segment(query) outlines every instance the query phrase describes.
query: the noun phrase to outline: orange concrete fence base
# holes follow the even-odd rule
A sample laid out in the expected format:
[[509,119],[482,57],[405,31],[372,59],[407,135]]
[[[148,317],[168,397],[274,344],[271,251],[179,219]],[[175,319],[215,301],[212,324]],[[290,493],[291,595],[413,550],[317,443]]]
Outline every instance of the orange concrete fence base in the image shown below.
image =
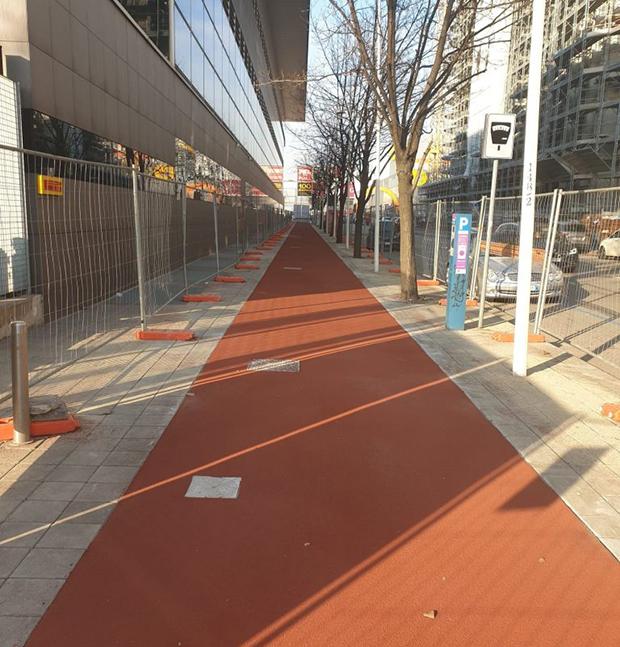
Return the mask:
[[260,269],[258,265],[250,264],[238,263],[233,267],[238,270],[256,270]]
[[137,330],[134,337],[138,340],[147,341],[192,341],[196,338],[193,332],[185,330]]
[[601,415],[602,415],[616,422],[620,423],[620,403],[605,403],[601,408]]
[[[494,332],[491,337],[495,341],[506,343],[510,343],[514,342],[514,333],[500,332]],[[528,334],[528,343],[544,343],[546,339],[545,335],[541,334]]]
[[[474,299],[467,299],[466,302],[466,307],[478,307],[479,304],[478,300]],[[438,300],[438,305],[443,306],[447,306],[447,298],[442,298]]]
[[[73,432],[79,429],[80,425],[77,419],[73,415],[69,414],[66,418],[55,420],[31,421],[31,437],[37,437],[58,435]],[[0,441],[6,441],[13,439],[14,427],[12,418],[0,418]]]
[[182,302],[193,303],[214,302],[218,302],[222,301],[222,297],[220,295],[212,294],[186,294],[181,297]]
[[246,279],[242,277],[234,276],[227,276],[219,275],[214,278],[214,282],[223,283],[245,283]]

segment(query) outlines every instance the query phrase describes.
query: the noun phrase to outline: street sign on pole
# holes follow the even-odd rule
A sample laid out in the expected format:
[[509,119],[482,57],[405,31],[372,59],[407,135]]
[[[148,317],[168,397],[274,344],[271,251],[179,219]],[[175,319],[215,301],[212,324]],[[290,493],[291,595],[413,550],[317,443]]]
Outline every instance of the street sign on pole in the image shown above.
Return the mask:
[[520,376],[527,376],[527,364],[529,329],[533,243],[538,149],[539,120],[543,50],[545,7],[545,0],[533,0],[532,11],[531,36],[525,134],[519,253],[516,311],[515,318],[515,332],[513,354],[513,374]]
[[481,159],[491,159],[496,160],[513,158],[516,118],[515,114],[487,114],[486,117],[481,152]]
[[446,327],[450,330],[464,330],[466,313],[467,287],[467,270],[469,263],[469,256],[471,236],[472,213],[456,213],[454,217],[454,234],[453,251],[450,261],[448,281],[448,294],[446,316]]

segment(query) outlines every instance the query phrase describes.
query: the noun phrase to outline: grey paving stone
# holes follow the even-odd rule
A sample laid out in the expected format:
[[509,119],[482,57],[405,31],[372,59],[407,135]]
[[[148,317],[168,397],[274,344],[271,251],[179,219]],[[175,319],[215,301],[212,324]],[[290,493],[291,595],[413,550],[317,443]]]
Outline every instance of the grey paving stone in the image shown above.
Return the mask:
[[37,544],[36,548],[71,548],[86,549],[99,530],[101,524],[83,523],[60,523],[49,528]]
[[157,440],[153,438],[124,438],[119,443],[115,451],[115,452],[122,451],[129,451],[148,452],[156,445]]
[[186,492],[185,497],[190,498],[205,498],[228,499],[237,499],[241,480],[239,477],[221,477],[199,476],[193,476]]
[[51,501],[71,501],[79,491],[83,484],[78,482],[59,482],[47,481],[39,486],[32,494],[30,498]]
[[31,550],[12,574],[12,578],[21,578],[48,579],[61,578],[66,579],[73,568],[83,553],[83,549],[71,548],[40,548],[36,547]]
[[11,499],[7,497],[2,497],[4,498],[0,498],[0,522],[4,521],[20,504],[21,499]]
[[79,482],[83,483],[87,481],[97,469],[97,466],[77,465],[72,465],[62,464],[52,469],[54,470],[49,475],[49,480],[59,482]]
[[98,468],[89,480],[90,482],[105,483],[116,483],[128,485],[130,483],[138,469],[138,466],[118,466],[106,465]]
[[8,518],[8,521],[21,522],[32,522],[49,523],[55,521],[61,514],[66,507],[67,501],[47,500],[34,500],[30,499],[23,502],[18,506]]
[[67,507],[60,518],[64,523],[76,523],[101,524],[105,522],[114,508],[114,504],[106,505],[102,502],[82,501],[73,501]]
[[2,618],[0,625],[0,644],[3,647],[23,647],[27,639],[39,620],[39,616],[10,616]]
[[109,466],[125,466],[129,467],[141,465],[147,457],[148,453],[144,451],[124,451],[116,450],[111,452],[104,462],[104,465]]
[[8,472],[6,474],[3,478],[10,480],[31,481],[41,481],[45,479],[54,468],[52,465],[41,464],[37,463],[19,463]]
[[111,483],[86,483],[74,499],[78,501],[108,502],[116,499],[122,496],[127,487],[125,484]]
[[47,529],[47,524],[28,522],[12,522],[6,521],[0,524],[0,545],[10,547],[33,547]]
[[133,426],[126,434],[125,438],[153,438],[157,439],[162,435],[166,428],[166,426],[150,426]]
[[26,498],[38,487],[39,483],[35,481],[13,481],[2,479],[0,482],[0,496],[3,499],[22,500]]
[[64,582],[60,579],[44,579],[8,578],[0,589],[0,616],[4,616],[0,625],[3,625],[7,616],[40,616],[52,601]]
[[63,465],[66,465],[98,466],[102,464],[109,453],[107,450],[97,451],[78,448],[71,452],[63,461]]
[[0,547],[0,578],[5,578],[10,576],[13,571],[19,564],[29,551],[29,549],[25,547]]

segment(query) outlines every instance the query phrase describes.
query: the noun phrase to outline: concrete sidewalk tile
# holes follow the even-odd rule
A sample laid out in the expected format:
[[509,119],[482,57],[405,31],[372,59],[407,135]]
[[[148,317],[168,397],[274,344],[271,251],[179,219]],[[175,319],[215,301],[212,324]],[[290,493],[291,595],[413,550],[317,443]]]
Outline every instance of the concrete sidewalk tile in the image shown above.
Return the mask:
[[7,616],[40,616],[50,604],[64,582],[60,579],[8,578],[0,589],[0,614],[3,618],[0,626],[3,626]]
[[79,523],[99,525],[105,522],[114,508],[114,504],[106,505],[102,502],[84,501],[72,501],[64,511],[59,520],[66,524]]
[[145,451],[136,451],[128,450],[124,451],[116,450],[109,454],[103,464],[107,466],[124,466],[128,467],[139,466],[143,463],[149,453]]
[[48,501],[71,501],[79,491],[83,484],[79,482],[60,482],[47,481],[39,486],[31,495],[30,498]]
[[0,522],[4,521],[21,503],[22,499],[12,499],[8,497],[0,497]]
[[122,496],[128,485],[121,483],[86,483],[78,493],[75,498],[76,501],[82,501],[105,502],[112,501]]
[[128,485],[136,474],[138,467],[136,466],[119,466],[105,465],[98,468],[94,474],[89,479],[90,482],[106,483],[116,483]]
[[22,500],[28,497],[40,484],[36,481],[24,481],[20,480],[16,481],[12,481],[5,479],[0,479],[0,497],[16,500]]
[[73,465],[62,464],[52,469],[54,470],[49,475],[49,479],[58,482],[86,482],[98,468],[95,466]]
[[29,549],[26,547],[0,547],[0,578],[4,578],[9,577],[14,570],[28,553]]
[[36,522],[15,522],[5,521],[0,524],[0,542],[1,546],[10,547],[33,547],[47,529],[48,524]]
[[124,438],[147,438],[158,439],[162,435],[166,428],[166,426],[133,426],[127,433]]
[[114,453],[118,452],[129,451],[148,452],[154,447],[157,441],[152,438],[125,438],[120,441]]
[[54,466],[50,465],[35,463],[25,463],[21,462],[12,468],[3,478],[7,480],[34,481],[41,481],[45,479],[54,468]]
[[50,523],[56,520],[67,506],[67,502],[63,500],[26,500],[19,505],[8,518],[8,521],[17,522],[29,522]]
[[8,616],[2,618],[2,622],[0,622],[0,645],[8,647],[21,647],[25,644],[28,637],[41,617],[37,616]]
[[69,574],[83,553],[83,549],[71,548],[40,548],[36,547],[31,550],[12,574],[12,578],[27,578],[44,579],[67,578]]
[[604,513],[591,515],[591,514],[582,515],[582,518],[591,530],[598,536],[611,539],[616,539],[620,540],[620,515],[616,514],[607,514]]
[[91,450],[78,448],[69,454],[61,463],[64,465],[100,466],[110,452],[106,450]]
[[601,541],[616,558],[620,561],[620,539],[602,538]]
[[69,548],[86,549],[97,533],[100,528],[100,524],[84,523],[63,523],[58,525],[54,525],[50,527],[37,544],[36,548]]

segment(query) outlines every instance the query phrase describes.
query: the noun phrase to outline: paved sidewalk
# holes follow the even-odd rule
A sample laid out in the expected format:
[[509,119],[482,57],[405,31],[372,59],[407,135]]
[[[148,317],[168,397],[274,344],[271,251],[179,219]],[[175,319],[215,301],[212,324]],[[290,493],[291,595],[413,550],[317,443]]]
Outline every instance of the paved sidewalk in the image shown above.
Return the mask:
[[220,303],[172,304],[156,317],[154,326],[166,329],[191,329],[198,339],[192,343],[136,342],[132,331],[117,337],[88,356],[47,379],[31,390],[33,395],[59,395],[79,418],[82,430],[69,435],[40,440],[22,448],[0,443],[0,647],[16,647],[21,645],[62,586],[70,572],[95,536],[185,398],[196,376],[265,272],[275,255],[275,251],[264,253],[260,271],[244,272],[245,284],[209,283],[205,291],[222,295]]
[[334,243],[332,238],[321,234],[324,239],[395,319],[453,379],[472,401],[612,553],[620,560],[620,426],[602,417],[599,412],[602,403],[620,401],[620,380],[568,352],[566,348],[548,343],[530,345],[530,375],[526,380],[512,376],[512,344],[494,342],[490,336],[497,331],[513,332],[513,325],[496,310],[489,306],[483,330],[477,328],[478,309],[469,310],[465,332],[446,331],[444,324],[445,309],[436,302],[446,294],[443,287],[420,289],[425,302],[415,306],[404,304],[399,299],[399,276],[389,273],[389,267],[383,265],[379,274],[373,272],[372,260],[352,258],[352,251]]
[[[620,628],[620,570],[616,561],[463,393],[424,352],[347,269],[309,225],[297,225],[197,377],[187,397],[32,634],[28,647],[134,645],[200,647],[207,645],[397,645],[469,647],[616,646]],[[72,566],[41,553],[17,574],[67,573]],[[461,377],[484,374],[502,361],[481,349],[476,367],[461,372]],[[425,328],[440,329],[441,317],[428,315]],[[550,396],[541,412],[557,406]],[[158,428],[153,416],[143,426]]]

